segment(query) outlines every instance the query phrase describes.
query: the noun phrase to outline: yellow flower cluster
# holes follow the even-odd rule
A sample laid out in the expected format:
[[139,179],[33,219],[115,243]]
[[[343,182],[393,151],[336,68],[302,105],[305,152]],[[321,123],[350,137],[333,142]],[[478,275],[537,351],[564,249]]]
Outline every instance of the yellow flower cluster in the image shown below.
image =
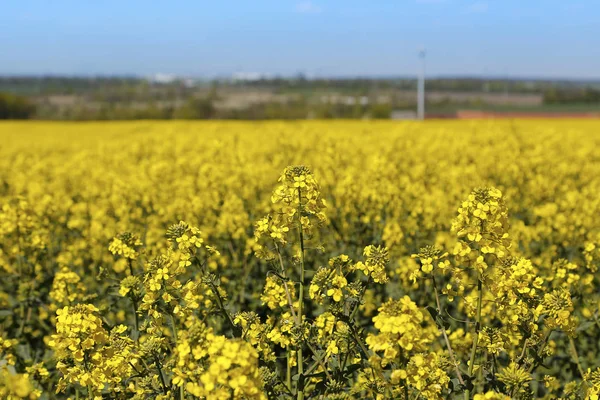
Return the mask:
[[201,323],[197,322],[191,322],[191,326],[179,336],[175,354],[177,359],[173,383],[178,386],[184,387],[187,393],[200,398],[223,399],[267,399],[263,392],[258,365],[258,355],[251,345],[242,340],[232,340],[215,334]]
[[63,391],[69,384],[78,384],[83,387],[88,387],[91,393],[100,393],[107,385],[114,391],[120,391],[119,385],[123,376],[130,376],[136,361],[133,357],[133,343],[129,337],[123,335],[127,328],[121,324],[108,332],[104,327],[97,308],[89,304],[80,304],[72,307],[67,306],[57,311],[56,334],[52,336],[48,343],[54,351],[58,361],[56,366],[63,375],[57,387],[57,391]]
[[258,355],[254,349],[244,341],[236,340],[230,340],[222,336],[207,335],[208,347],[208,365],[199,378],[199,382],[188,384],[186,390],[194,396],[226,400],[231,398],[266,399],[261,389],[261,383],[258,366]]
[[524,386],[531,380],[530,374],[522,367],[513,362],[511,364],[498,373],[498,378],[500,382],[504,383],[507,387],[509,392],[512,396],[516,396],[521,393],[531,391]]
[[63,267],[56,274],[53,281],[49,296],[54,301],[51,305],[51,309],[55,309],[58,307],[85,301],[86,296],[86,288],[78,275],[67,267]]
[[[387,253],[387,249],[381,247],[367,246],[363,254],[370,254],[364,263],[360,261],[355,263],[346,255],[342,255],[329,259],[327,267],[320,267],[313,276],[309,289],[309,297],[319,304],[323,304],[327,298],[338,304],[338,308],[343,307],[341,303],[355,303],[360,302],[360,297],[363,295],[366,288],[354,274],[355,271],[361,271],[369,277],[369,282],[371,281],[382,284],[387,281],[386,268],[388,262]],[[375,252],[370,249],[375,247]],[[369,256],[374,253],[374,256]]]
[[423,398],[430,399],[442,399],[441,394],[451,380],[445,371],[447,362],[435,353],[432,352],[427,354],[416,354],[411,357],[405,369],[394,370],[391,374],[391,382],[395,385],[400,385],[404,383],[415,389]]
[[433,324],[428,313],[420,309],[407,295],[398,300],[390,300],[383,304],[379,309],[378,315],[373,318],[374,326],[379,332],[378,334],[372,334],[368,336],[366,342],[373,351],[384,351],[382,362],[386,364],[395,360],[400,351],[414,351],[421,352],[427,350],[428,346],[437,337],[437,330]]
[[33,400],[38,399],[41,395],[41,391],[33,387],[30,379],[29,374],[18,374],[12,373],[4,366],[0,366],[0,398],[7,400],[19,400],[26,399]]
[[265,304],[272,310],[279,308],[283,308],[294,302],[296,294],[293,282],[287,282],[284,284],[280,278],[271,275],[267,277],[261,298],[261,301]]
[[549,328],[558,328],[563,330],[570,335],[574,335],[577,322],[572,314],[574,309],[570,293],[563,289],[561,290],[556,290],[545,294],[539,307],[547,316],[546,323]]
[[485,255],[490,254],[502,259],[507,253],[510,242],[508,234],[508,212],[500,190],[491,187],[477,189],[471,193],[458,209],[458,215],[452,223],[452,230],[461,240],[456,244],[453,253],[470,261],[479,273],[483,273],[489,267],[485,260]]
[[318,341],[320,346],[325,349],[326,357],[330,357],[341,353],[347,354],[351,351],[352,343],[350,339],[351,331],[350,327],[346,322],[339,320],[330,312],[325,312],[317,317],[314,323],[314,327],[316,328]]
[[265,323],[261,323],[260,318],[255,312],[241,312],[236,314],[233,321],[236,325],[241,327],[242,331],[241,337],[251,344],[255,348],[258,350],[263,360],[269,362],[275,361],[275,356],[269,334],[271,331],[271,326]]
[[377,353],[369,359],[373,366],[384,369],[390,368],[389,382],[391,386],[391,393],[395,396],[404,396],[410,388],[421,394],[424,398],[433,399],[442,399],[442,393],[447,387],[450,379],[446,372],[448,363],[445,358],[434,352],[425,353],[430,347],[437,336],[438,332],[429,315],[419,307],[406,296],[398,300],[390,300],[380,307],[378,315],[373,320],[375,328],[379,330],[379,334],[371,334],[366,338],[366,342],[370,349]]
[[600,266],[600,233],[597,233],[593,241],[589,241],[584,244],[584,251],[583,253],[587,268],[593,273],[597,272]]
[[112,254],[122,256],[128,259],[135,259],[139,256],[136,250],[142,244],[138,238],[134,235],[128,232],[124,232],[114,237],[109,246],[109,250]]
[[[348,286],[348,282],[346,276],[355,269],[351,259],[346,255],[342,255],[329,260],[327,267],[321,267],[315,274],[311,282],[309,289],[309,295],[311,299],[316,299],[317,302],[321,302],[324,298],[328,297],[332,298],[335,302],[341,302],[343,295],[343,290]],[[352,295],[357,295],[357,293],[352,293]]]
[[596,368],[595,370],[588,369],[584,376],[584,379],[587,385],[586,398],[593,400],[597,400],[600,396],[600,368]]
[[490,391],[483,394],[476,394],[473,399],[474,400],[511,400],[511,397],[507,396],[507,395],[495,392]]
[[16,361],[15,356],[13,352],[15,346],[20,342],[16,339],[7,339],[0,336],[0,355],[7,365],[11,365],[14,366]]
[[370,245],[364,248],[363,254],[366,258],[364,263],[360,262],[356,264],[356,269],[360,270],[367,276],[377,283],[385,283],[389,280],[386,271],[386,266],[389,261],[388,251],[385,247]]
[[258,257],[268,260],[276,259],[281,253],[281,247],[286,246],[290,240],[289,236],[299,230],[309,240],[315,233],[315,229],[327,222],[324,210],[327,204],[321,195],[320,189],[310,169],[304,166],[286,167],[279,179],[279,185],[272,191],[270,213],[255,223],[253,250]]
[[542,278],[536,275],[534,268],[530,260],[522,258],[507,257],[490,272],[486,278],[487,287],[494,302],[498,319],[511,330],[515,331],[521,326],[527,325],[527,329],[532,332],[538,331],[537,323],[540,312],[533,307],[539,300],[544,282]]
[[439,248],[430,245],[419,249],[419,252],[411,255],[411,258],[418,259],[420,263],[420,268],[412,268],[410,275],[410,279],[414,282],[423,274],[427,275],[432,273],[435,267],[443,274],[450,266],[450,262],[446,258],[448,253],[443,251]]
[[280,184],[274,191],[271,198],[272,203],[278,208],[282,215],[284,224],[289,226],[290,222],[299,211],[299,217],[303,230],[310,233],[313,216],[320,223],[326,222],[326,217],[323,211],[326,206],[326,202],[321,196],[319,187],[310,169],[304,166],[286,167],[279,179]]

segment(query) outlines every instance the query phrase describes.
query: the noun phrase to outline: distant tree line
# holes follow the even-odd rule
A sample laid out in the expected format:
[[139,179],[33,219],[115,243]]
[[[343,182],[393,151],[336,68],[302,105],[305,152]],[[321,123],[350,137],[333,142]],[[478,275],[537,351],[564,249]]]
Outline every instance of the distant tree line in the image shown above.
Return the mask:
[[80,77],[30,76],[11,76],[7,77],[0,77],[0,92],[10,92],[15,94],[28,95],[55,94],[75,94],[86,93],[109,87],[117,87],[134,86],[146,80],[136,77]]
[[543,94],[543,100],[544,104],[583,104],[598,103],[600,106],[600,90],[592,88],[587,88],[571,90],[553,88],[546,90]]
[[[371,78],[307,78],[301,74],[295,77],[279,77],[250,80],[239,80],[219,79],[210,81],[182,79],[175,79],[164,82],[151,81],[141,77],[126,76],[122,77],[86,77],[28,76],[0,77],[0,92],[7,92],[24,95],[73,94],[83,94],[92,93],[101,97],[128,94],[132,97],[153,95],[158,97],[171,96],[193,90],[193,86],[209,86],[216,82],[223,87],[251,87],[284,91],[332,89],[342,92],[358,93],[383,89],[416,90],[416,76]],[[593,87],[600,89],[600,81],[581,81],[559,80],[465,77],[431,77],[426,80],[426,89],[436,91],[461,92],[503,92],[508,91],[512,93],[541,93],[550,89],[571,90]]]
[[[307,79],[302,74],[294,78],[268,78],[253,80],[243,80],[231,83],[238,86],[262,88],[266,87],[276,89],[283,92],[324,89],[334,89],[342,92],[360,94],[375,90],[395,89],[400,90],[416,90],[417,86],[416,77],[392,78],[321,78]],[[426,90],[431,91],[459,92],[516,93],[541,93],[545,90],[552,88],[561,88],[567,90],[585,87],[592,85],[600,85],[600,82],[571,81],[530,79],[488,78],[457,77],[439,78],[426,78]]]
[[310,103],[304,100],[294,100],[286,102],[268,102],[255,104],[243,109],[222,110],[216,114],[218,118],[229,119],[247,119],[251,120],[272,119],[360,119],[364,118],[377,119],[390,119],[392,108],[391,104],[383,103],[368,104],[364,105],[360,104],[355,104],[351,105],[339,103]]
[[[292,78],[276,78],[252,80],[231,80],[195,81],[187,79],[176,79],[158,82],[136,77],[0,77],[0,119],[117,120],[146,119],[267,119],[390,118],[393,110],[415,110],[415,100],[409,92],[417,90],[415,78],[362,78],[308,79],[302,75]],[[426,108],[430,115],[453,115],[458,109],[492,107],[497,105],[486,103],[484,93],[536,93],[543,96],[543,104],[583,104],[590,108],[600,103],[600,82],[591,82],[462,78],[438,78],[426,80],[426,91],[448,93],[447,97],[431,97]],[[472,93],[468,96],[452,97],[453,92]],[[240,100],[232,105],[227,100],[232,98]]]
[[74,106],[61,111],[54,111],[48,110],[33,117],[41,119],[81,120],[124,120],[147,119],[226,119],[239,120],[292,119],[360,119],[364,118],[379,119],[390,119],[392,108],[390,104],[349,105],[337,103],[314,104],[303,100],[295,100],[284,102],[269,101],[251,104],[243,108],[219,108],[215,106],[215,100],[205,97],[193,97],[177,108],[169,105],[160,106],[152,103],[144,107],[132,107],[127,105],[111,104],[105,104],[99,107]]

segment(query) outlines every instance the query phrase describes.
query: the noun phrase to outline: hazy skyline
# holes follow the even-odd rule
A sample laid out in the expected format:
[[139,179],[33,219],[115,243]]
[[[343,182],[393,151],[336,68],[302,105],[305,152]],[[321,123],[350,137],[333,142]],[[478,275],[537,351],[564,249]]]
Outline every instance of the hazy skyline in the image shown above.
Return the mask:
[[148,75],[163,73],[203,77],[225,76],[238,72],[252,72],[275,75],[292,75],[300,72],[314,76],[339,76],[414,75],[418,68],[417,52],[421,48],[427,48],[427,71],[429,75],[458,75],[515,77],[600,78],[600,49],[595,38],[600,37],[600,1],[514,0],[460,1],[456,0],[300,1],[155,1],[5,0],[0,11],[0,74],[111,75]]

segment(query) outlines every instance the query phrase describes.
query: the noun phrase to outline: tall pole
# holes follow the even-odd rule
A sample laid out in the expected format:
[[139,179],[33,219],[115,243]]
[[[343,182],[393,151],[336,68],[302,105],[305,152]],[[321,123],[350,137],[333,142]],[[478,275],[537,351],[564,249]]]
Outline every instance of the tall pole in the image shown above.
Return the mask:
[[418,102],[417,115],[419,120],[423,120],[425,117],[425,68],[426,64],[425,62],[426,52],[424,49],[419,52],[419,57],[421,61],[421,66],[418,78]]

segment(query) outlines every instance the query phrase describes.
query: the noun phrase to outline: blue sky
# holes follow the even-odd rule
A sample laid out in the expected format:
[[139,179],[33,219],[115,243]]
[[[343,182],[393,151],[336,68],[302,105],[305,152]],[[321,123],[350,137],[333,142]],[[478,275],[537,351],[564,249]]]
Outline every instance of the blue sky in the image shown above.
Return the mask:
[[298,1],[276,0],[213,0],[2,0],[0,7],[0,74],[78,74],[93,75],[170,73],[208,77],[227,75],[238,71],[290,75],[300,72],[310,75],[414,75],[418,67],[417,54],[419,48],[427,48],[427,69],[429,75],[466,75],[591,78],[600,78],[600,0],[302,0]]

